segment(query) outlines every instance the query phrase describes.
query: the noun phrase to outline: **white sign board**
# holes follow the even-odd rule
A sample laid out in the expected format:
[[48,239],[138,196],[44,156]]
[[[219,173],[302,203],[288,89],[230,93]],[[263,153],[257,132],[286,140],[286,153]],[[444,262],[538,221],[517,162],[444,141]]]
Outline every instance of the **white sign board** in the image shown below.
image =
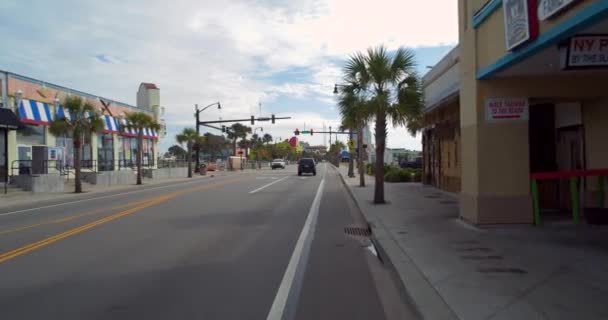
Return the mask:
[[571,37],[568,48],[566,68],[604,67],[608,66],[608,35],[584,35],[580,36]]
[[60,148],[56,148],[50,147],[48,149],[48,157],[47,155],[48,160],[59,160],[60,158],[60,153],[61,149]]
[[504,24],[506,46],[507,50],[511,50],[531,39],[529,15],[528,12],[528,4],[527,0],[503,0]]
[[548,19],[555,15],[562,10],[568,6],[579,0],[540,0],[538,8],[538,17],[541,22]]
[[529,116],[529,104],[527,98],[493,98],[489,99],[486,99],[485,107],[486,111],[486,121],[503,121],[524,120],[528,120]]

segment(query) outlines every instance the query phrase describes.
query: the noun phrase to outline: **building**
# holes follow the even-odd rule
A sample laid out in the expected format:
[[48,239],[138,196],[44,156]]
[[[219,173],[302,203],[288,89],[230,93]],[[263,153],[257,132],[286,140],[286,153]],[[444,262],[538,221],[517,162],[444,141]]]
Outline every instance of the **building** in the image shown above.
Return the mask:
[[363,145],[365,146],[364,151],[364,158],[368,160],[366,161],[369,163],[374,163],[375,161],[375,146],[373,143],[373,139],[371,131],[368,124],[363,129]]
[[403,148],[386,148],[384,156],[384,163],[393,165],[398,166],[402,163],[410,162],[414,162],[420,155],[419,151],[410,150]]
[[459,46],[453,49],[423,77],[423,84],[425,103],[422,121],[424,128],[422,132],[423,156],[423,182],[451,192],[459,192],[461,187],[460,116],[460,83],[459,60]]
[[[96,108],[102,116],[105,125],[103,131],[84,137],[81,159],[81,167],[96,171],[113,171],[132,166],[136,161],[137,140],[135,132],[120,129],[125,122],[124,116],[129,113],[141,111],[148,113],[161,123],[159,89],[153,84],[145,83],[140,86],[137,96],[138,107],[95,95],[10,72],[0,72],[0,90],[2,94],[2,102],[3,112],[12,112],[18,116],[21,127],[17,130],[0,129],[0,150],[5,150],[0,159],[0,173],[4,173],[0,182],[5,182],[8,176],[45,170],[45,166],[52,160],[66,167],[74,167],[73,148],[73,139],[68,136],[55,136],[50,133],[49,128],[50,121],[58,116],[66,116],[60,102],[68,95],[79,95]],[[159,137],[165,132],[145,131],[142,163],[149,168],[156,164],[156,150]]]
[[[533,201],[537,198],[540,209],[551,209],[572,216],[570,198],[578,198],[576,188],[584,195],[580,206],[602,206],[607,195],[596,173],[608,167],[608,149],[605,142],[608,137],[608,94],[603,86],[608,76],[608,0],[537,1],[515,0],[459,0],[459,47],[427,74],[425,91],[428,101],[426,106],[424,144],[426,182],[456,190],[455,186],[460,185],[460,217],[475,224],[510,223],[532,223],[535,218]],[[531,193],[532,178],[545,171],[549,179],[538,182],[538,198]],[[457,160],[452,171],[446,173],[448,150],[450,163]],[[575,177],[583,171],[591,176],[582,179]],[[555,180],[556,172],[564,178]],[[571,185],[575,191],[570,195]]]

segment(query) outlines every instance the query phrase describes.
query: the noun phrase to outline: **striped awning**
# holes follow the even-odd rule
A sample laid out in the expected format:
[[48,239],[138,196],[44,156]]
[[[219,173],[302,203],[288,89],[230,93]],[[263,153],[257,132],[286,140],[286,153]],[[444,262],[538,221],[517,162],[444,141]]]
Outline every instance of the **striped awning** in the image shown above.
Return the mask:
[[[127,123],[127,119],[116,119],[119,125],[119,130],[123,135],[128,136],[133,136],[131,137],[137,136],[137,131],[134,129],[129,129],[125,127]],[[148,128],[144,128],[143,131],[143,137],[147,139],[157,139],[158,137],[158,133],[154,130]]]
[[129,136],[136,136],[136,134],[135,130],[127,128],[126,126],[127,124],[127,120],[125,119],[119,119],[120,128],[119,128],[121,133],[124,135]]
[[52,114],[48,104],[32,100],[22,99],[18,107],[19,114],[21,122],[25,123],[36,124],[48,125],[51,120],[52,122]]
[[118,133],[120,129],[119,128],[119,124],[117,119],[111,116],[107,115],[103,115],[102,117],[104,121],[104,128],[103,132],[106,133]]
[[72,114],[72,113],[66,111],[63,106],[58,106],[56,111],[57,113],[57,119],[62,119],[66,118],[67,120],[71,120],[74,118]]

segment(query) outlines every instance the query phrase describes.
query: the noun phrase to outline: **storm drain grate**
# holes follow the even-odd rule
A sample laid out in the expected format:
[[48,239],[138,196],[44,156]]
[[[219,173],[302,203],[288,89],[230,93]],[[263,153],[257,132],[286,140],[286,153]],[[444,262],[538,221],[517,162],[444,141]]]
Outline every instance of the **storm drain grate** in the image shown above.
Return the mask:
[[518,268],[482,268],[478,269],[478,272],[483,273],[493,273],[502,274],[506,273],[515,274],[525,274],[529,273],[525,270]]
[[371,232],[368,228],[358,227],[345,227],[344,230],[345,234],[353,236],[365,237],[369,237],[371,236]]

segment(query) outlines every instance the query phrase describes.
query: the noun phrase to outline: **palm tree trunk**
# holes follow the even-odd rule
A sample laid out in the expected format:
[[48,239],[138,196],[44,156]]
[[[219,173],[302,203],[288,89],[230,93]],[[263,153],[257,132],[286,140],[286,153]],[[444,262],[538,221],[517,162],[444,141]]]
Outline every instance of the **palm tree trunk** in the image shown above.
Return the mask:
[[384,157],[386,141],[386,129],[387,125],[386,120],[386,113],[383,111],[379,111],[376,116],[375,136],[376,146],[375,178],[375,182],[374,201],[375,204],[381,204],[385,202],[384,195]]
[[136,162],[137,168],[137,185],[142,185],[142,163],[143,151],[142,147],[143,143],[143,134],[142,129],[139,129],[138,138],[137,159],[136,157],[137,164]]
[[82,149],[81,142],[79,138],[75,138],[73,143],[75,155],[74,153],[74,159],[75,181],[75,193],[82,193],[81,172],[81,155]]
[[[348,146],[349,150],[349,160],[348,177],[354,177],[354,165],[353,152],[352,154],[350,145]],[[352,141],[353,136],[352,135],[352,129],[349,129],[349,144],[351,140]]]
[[188,178],[192,178],[192,145],[189,141],[187,146],[188,152]]
[[358,152],[358,161],[360,181],[360,187],[364,187],[365,185],[365,170],[364,161],[363,136],[362,138],[363,133],[363,129],[361,126],[358,130],[357,138]]

